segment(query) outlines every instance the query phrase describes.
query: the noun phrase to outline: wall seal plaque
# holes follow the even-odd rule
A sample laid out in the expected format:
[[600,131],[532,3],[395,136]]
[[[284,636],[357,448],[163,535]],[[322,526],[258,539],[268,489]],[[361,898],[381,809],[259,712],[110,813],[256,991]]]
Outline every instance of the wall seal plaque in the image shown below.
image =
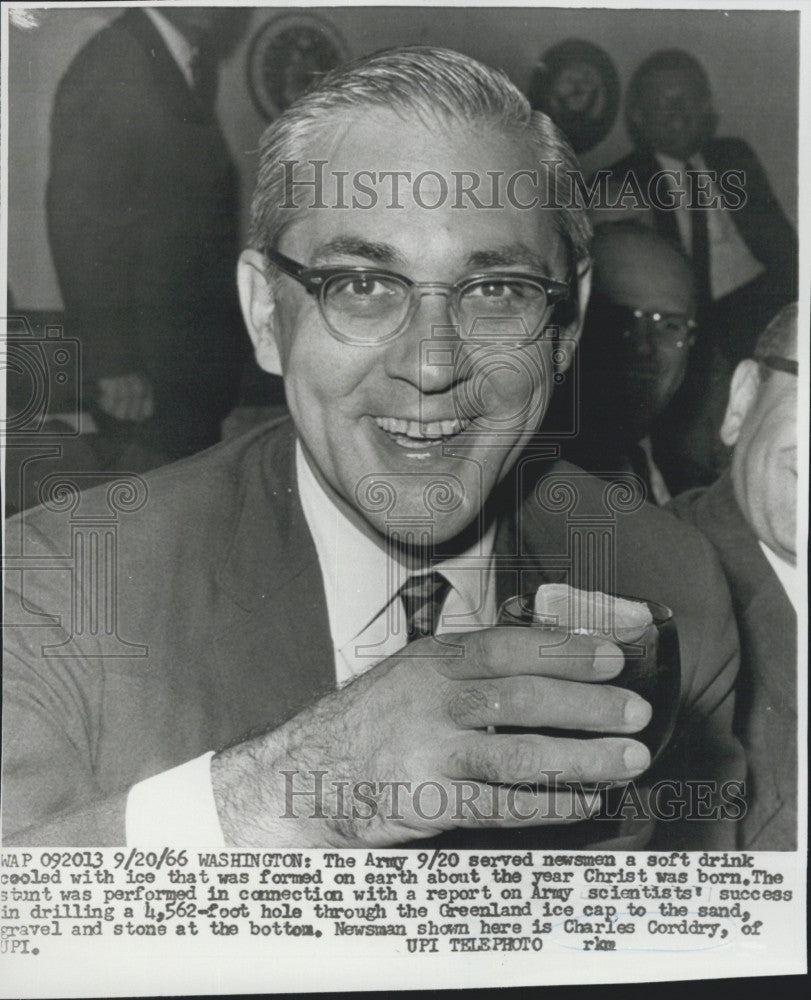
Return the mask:
[[348,48],[339,33],[326,21],[314,15],[294,13],[272,18],[259,28],[251,41],[247,61],[247,71],[249,91],[258,110],[268,120],[276,118],[294,102],[315,79],[347,60]]
[[569,39],[549,49],[534,68],[527,95],[533,108],[547,113],[566,135],[576,153],[582,153],[596,146],[608,133],[615,122],[619,106],[620,80],[613,63],[605,51],[592,43],[583,40]]

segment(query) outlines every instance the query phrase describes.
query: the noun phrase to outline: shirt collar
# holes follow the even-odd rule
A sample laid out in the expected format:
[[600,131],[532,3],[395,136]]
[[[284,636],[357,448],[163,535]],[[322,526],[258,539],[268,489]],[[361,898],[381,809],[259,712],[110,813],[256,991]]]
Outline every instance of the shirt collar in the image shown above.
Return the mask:
[[779,556],[767,545],[763,541],[758,540],[759,545],[796,612],[799,616],[801,577],[797,566],[793,566]]
[[150,19],[162,38],[167,48],[183,74],[188,84],[192,86],[193,82],[191,68],[192,62],[196,49],[178,29],[155,8],[144,8],[144,12]]
[[657,152],[654,155],[662,169],[680,173],[685,167],[688,161],[691,165],[691,169],[698,170],[706,170],[706,163],[700,152],[693,154],[686,160],[682,160]]
[[[386,552],[385,547],[361,532],[333,502],[314,475],[298,441],[296,445],[296,476],[303,512],[314,542],[322,573],[333,645],[339,649],[356,637],[387,607],[409,575],[409,570],[398,560]],[[480,567],[482,559],[492,560],[495,532],[494,522],[479,540],[463,553],[431,567],[443,574],[468,608],[478,608],[481,597],[481,573],[471,571],[471,559]]]

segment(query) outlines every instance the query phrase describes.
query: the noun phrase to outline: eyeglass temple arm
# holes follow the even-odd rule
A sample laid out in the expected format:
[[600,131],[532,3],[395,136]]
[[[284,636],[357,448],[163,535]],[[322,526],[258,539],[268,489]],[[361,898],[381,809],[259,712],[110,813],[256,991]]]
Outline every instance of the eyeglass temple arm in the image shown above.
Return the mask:
[[767,355],[763,356],[756,356],[754,360],[772,369],[797,376],[799,373],[799,366],[798,361],[789,359],[774,355]]
[[269,246],[265,246],[262,251],[269,260],[283,271],[293,277],[300,280],[305,279],[308,273],[308,269],[303,265],[297,262]]

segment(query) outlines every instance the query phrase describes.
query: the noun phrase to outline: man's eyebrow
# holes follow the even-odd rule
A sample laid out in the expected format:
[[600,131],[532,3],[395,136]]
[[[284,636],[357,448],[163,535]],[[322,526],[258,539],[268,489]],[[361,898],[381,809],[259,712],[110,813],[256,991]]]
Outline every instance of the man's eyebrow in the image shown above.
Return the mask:
[[336,256],[351,256],[375,263],[388,265],[395,264],[404,265],[405,261],[401,254],[391,245],[372,241],[361,237],[349,236],[338,236],[316,247],[311,257],[311,264],[316,265],[328,262]]
[[477,251],[468,256],[467,263],[471,268],[477,268],[527,266],[532,270],[548,275],[551,265],[550,259],[532,250],[526,244],[516,243],[501,247]]
[[[407,266],[407,261],[399,251],[390,244],[377,242],[359,236],[343,235],[334,238],[316,247],[311,256],[311,266],[332,262],[335,256],[348,256],[381,265]],[[524,266],[539,273],[548,274],[552,265],[548,257],[533,250],[524,243],[520,242],[476,251],[467,256],[466,266],[472,269]]]

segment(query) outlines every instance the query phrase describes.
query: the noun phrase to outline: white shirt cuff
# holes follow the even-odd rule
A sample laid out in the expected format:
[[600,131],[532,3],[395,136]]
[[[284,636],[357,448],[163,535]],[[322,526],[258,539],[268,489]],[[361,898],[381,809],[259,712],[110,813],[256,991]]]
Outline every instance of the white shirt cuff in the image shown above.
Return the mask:
[[210,766],[213,752],[209,752],[193,760],[139,782],[130,789],[127,799],[125,815],[126,844],[142,847],[166,846],[203,847],[226,847],[214,799]]

